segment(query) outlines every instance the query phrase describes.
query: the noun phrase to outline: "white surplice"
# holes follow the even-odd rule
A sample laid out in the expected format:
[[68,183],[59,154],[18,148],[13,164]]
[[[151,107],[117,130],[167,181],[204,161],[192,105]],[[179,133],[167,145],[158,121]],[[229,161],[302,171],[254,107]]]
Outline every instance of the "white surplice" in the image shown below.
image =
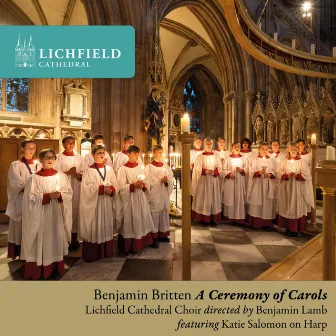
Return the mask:
[[[229,219],[234,220],[244,220],[246,216],[246,212],[245,205],[247,204],[246,199],[246,184],[247,186],[246,178],[247,160],[241,155],[230,155],[225,161],[223,169],[223,176],[224,176],[222,188],[223,215]],[[244,170],[245,176],[235,170],[237,166]],[[236,179],[226,178],[231,174],[235,176]]]
[[277,166],[275,159],[268,157],[263,158],[258,156],[251,160],[249,170],[248,178],[247,201],[249,205],[248,209],[248,213],[250,216],[267,220],[276,218],[276,180],[269,178],[264,178],[263,175],[259,177],[255,177],[255,173],[259,173],[266,166],[266,173],[271,174],[276,177]]
[[297,174],[301,174],[305,181],[299,181],[295,178],[291,178],[288,180],[281,180],[278,192],[277,212],[281,216],[288,219],[298,219],[307,215],[309,207],[314,207],[314,202],[311,173],[304,160],[300,159],[293,162],[287,158],[279,164],[277,173],[280,178],[285,174],[289,174],[293,171]]
[[[22,235],[22,214],[23,194],[24,193],[20,191],[25,188],[26,183],[28,179],[31,175],[26,165],[22,160],[18,160],[11,163],[8,174],[7,192],[8,198],[8,202],[5,214],[9,217],[10,221],[9,220],[8,242],[17,245],[21,245]],[[41,165],[39,161],[37,164],[29,164],[30,169],[33,175],[37,171],[41,169]]]
[[[79,229],[78,233],[79,239],[92,243],[100,244],[112,240],[115,232],[115,201],[119,191],[119,187],[112,167],[106,165],[106,176],[104,182],[97,170],[98,169],[104,178],[104,168],[99,168],[90,167],[83,175],[81,187],[81,193],[79,217]],[[113,196],[103,195],[98,195],[99,187],[101,185],[114,187],[114,192]]]
[[144,237],[149,233],[154,232],[154,226],[148,202],[150,197],[149,191],[149,183],[146,178],[142,181],[148,190],[145,191],[135,188],[133,192],[131,190],[131,184],[134,184],[138,179],[139,175],[145,174],[145,171],[139,163],[136,167],[130,168],[124,165],[119,168],[117,175],[117,180],[120,190],[116,200],[116,212],[117,228],[121,236],[126,239],[131,238],[136,239],[140,239]]
[[[87,169],[86,164],[84,159],[81,155],[77,154],[70,156],[66,155],[62,153],[58,155],[54,165],[54,169],[58,171],[67,172],[73,167],[75,167],[78,174],[82,174]],[[81,189],[81,182],[71,175],[66,175],[71,185],[73,191],[72,206],[72,214],[73,218],[72,229],[72,233],[77,233],[79,217],[79,209]]]
[[[152,163],[147,165],[145,171],[146,176],[148,181],[150,197],[149,200],[149,205],[154,225],[154,233],[160,232],[161,233],[166,233],[170,231],[169,213],[170,205],[170,196],[173,190],[173,173],[170,167],[166,164],[153,160]],[[166,184],[160,181],[165,176],[167,176],[168,180]]]
[[[126,151],[122,151],[115,154],[113,162],[113,168],[116,175],[117,175],[119,168],[124,165],[129,161],[129,158]],[[138,162],[138,163],[140,166],[144,164],[143,163],[139,155]]]
[[192,169],[193,165],[194,167],[195,161],[198,155],[202,154],[205,151],[201,149],[200,150],[196,150],[194,149],[190,151],[190,163]]
[[[221,198],[221,189],[219,176],[222,174],[222,162],[220,156],[210,151],[210,155],[205,155],[208,153],[204,152],[200,155],[198,155],[195,161],[192,177],[191,188],[191,195],[193,196],[192,209],[195,212],[199,215],[207,216],[218,215],[222,211]],[[219,174],[216,178],[214,175],[202,175],[202,169],[211,170],[217,169]]]
[[[55,176],[41,176],[35,174],[28,178],[24,193],[22,220],[22,258],[28,262],[36,262],[38,266],[47,266],[55,262],[63,261],[63,256],[68,254],[68,245],[70,241],[72,222],[72,188],[66,175],[62,172],[58,172]],[[48,194],[55,191],[57,185],[60,186],[60,190],[63,201],[55,200],[50,200],[49,204],[42,205],[44,194]]]

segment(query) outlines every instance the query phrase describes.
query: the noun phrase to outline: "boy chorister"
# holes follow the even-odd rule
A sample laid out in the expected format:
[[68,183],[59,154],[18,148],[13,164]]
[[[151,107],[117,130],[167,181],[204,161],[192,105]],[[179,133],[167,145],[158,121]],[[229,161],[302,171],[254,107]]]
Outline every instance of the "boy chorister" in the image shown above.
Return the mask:
[[192,216],[195,221],[203,222],[203,226],[211,223],[211,226],[215,226],[221,219],[221,213],[222,209],[221,200],[221,189],[219,177],[222,172],[222,164],[220,156],[212,151],[213,141],[208,138],[204,140],[204,152],[198,156],[195,161],[192,177],[191,188],[191,195],[193,196],[192,211]]
[[202,138],[200,137],[195,137],[195,139],[193,145],[194,146],[193,150],[190,151],[190,161],[191,169],[193,169],[196,158],[199,155],[204,151],[202,148]]
[[104,164],[105,154],[105,148],[101,145],[92,147],[92,155],[94,159],[94,164],[84,173],[81,185],[81,191],[79,223],[79,235],[83,242],[82,256],[84,261],[90,262],[95,260],[112,257],[113,255],[113,238],[115,223],[115,198],[119,191],[119,187],[112,167]]
[[249,223],[253,228],[264,228],[273,226],[273,221],[276,217],[276,194],[275,196],[276,188],[276,161],[268,156],[268,143],[260,144],[259,155],[251,160],[249,172],[249,177],[247,195]]
[[306,232],[306,222],[309,206],[314,208],[314,201],[311,176],[310,171],[306,163],[300,156],[299,150],[296,144],[294,143],[288,146],[286,159],[279,164],[277,173],[281,180],[279,187],[277,207],[278,217],[278,224],[279,228],[286,228],[286,235],[293,236],[298,236],[300,232]]
[[42,169],[28,178],[24,193],[22,219],[22,257],[26,262],[25,266],[24,277],[28,279],[47,279],[55,272],[61,274],[64,272],[64,255],[68,255],[68,248],[71,236],[72,218],[72,189],[69,181],[66,175],[53,169],[56,157],[54,152],[50,149],[46,149],[39,152],[39,159],[42,165]]
[[170,204],[170,196],[173,190],[173,173],[169,166],[162,162],[163,146],[158,145],[153,148],[153,159],[151,163],[147,165],[145,170],[149,185],[151,197],[149,203],[150,208],[155,229],[153,235],[154,239],[157,239],[162,242],[169,242],[170,230],[169,214]]
[[240,154],[240,143],[232,143],[231,155],[225,160],[223,170],[224,182],[222,188],[222,192],[223,214],[225,219],[233,223],[245,223],[246,211],[245,207],[246,203],[246,169],[247,163],[245,158]]
[[81,190],[81,181],[83,172],[87,169],[84,158],[80,155],[74,152],[75,144],[75,138],[71,136],[67,136],[61,140],[65,151],[58,155],[54,166],[54,170],[61,171],[67,175],[73,191],[72,206],[72,217],[73,215],[72,231],[70,247],[72,249],[79,249],[79,242],[77,236],[78,225],[79,217],[79,209]]
[[285,154],[281,152],[280,153],[279,147],[280,149],[280,144],[278,140],[273,140],[271,144],[271,151],[269,152],[269,156],[272,158],[276,160],[276,161],[278,165],[281,161],[281,160],[285,159]]
[[[127,163],[129,160],[129,159],[127,151],[130,146],[134,145],[134,137],[130,135],[126,135],[124,138],[123,147],[122,151],[119,152],[115,155],[113,163],[113,168],[116,175],[120,167]],[[142,159],[141,161],[140,155],[138,159],[138,164],[141,165],[143,164]]]
[[24,189],[28,178],[38,170],[40,169],[41,165],[38,161],[33,159],[36,149],[36,143],[32,140],[25,140],[21,142],[21,149],[23,153],[21,159],[11,163],[8,175],[8,182],[7,186],[8,202],[6,211],[6,215],[9,217],[8,246],[8,258],[14,259],[20,256],[22,233],[22,206]]
[[[98,135],[93,136],[92,141],[92,147],[99,145],[105,146],[104,143],[104,137],[100,134],[96,134]],[[88,167],[89,167],[95,162],[91,153],[89,153],[85,155],[85,162],[87,166]],[[104,164],[110,166],[114,165],[113,164],[110,156],[108,152],[106,151],[105,150],[105,155]]]
[[227,150],[226,149],[226,142],[224,138],[225,137],[219,137],[217,141],[217,147],[218,147],[215,152],[216,153],[220,156],[222,163],[223,165],[225,160],[229,155],[231,153]]
[[129,147],[127,151],[129,158],[128,162],[118,169],[117,180],[120,190],[116,202],[116,218],[119,231],[119,240],[118,242],[119,250],[126,254],[139,252],[148,246],[155,248],[160,247],[153,239],[152,235],[155,231],[154,225],[148,201],[150,195],[148,192],[149,185],[145,173],[145,167],[138,164],[140,149],[134,145]]

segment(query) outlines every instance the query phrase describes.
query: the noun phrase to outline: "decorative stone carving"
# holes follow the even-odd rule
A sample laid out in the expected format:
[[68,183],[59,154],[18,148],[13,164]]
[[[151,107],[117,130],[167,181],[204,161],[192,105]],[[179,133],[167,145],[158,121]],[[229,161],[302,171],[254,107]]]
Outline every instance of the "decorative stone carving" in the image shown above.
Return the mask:
[[267,141],[269,144],[276,138],[275,133],[275,122],[271,120],[270,119],[267,123]]
[[312,109],[311,112],[308,114],[306,127],[307,137],[308,138],[310,139],[312,134],[317,134],[318,132],[318,119],[316,115]]
[[298,115],[294,115],[293,120],[292,129],[293,139],[291,140],[296,141],[302,137],[303,123],[303,122],[302,118],[300,114],[296,114]]
[[262,143],[263,141],[264,129],[264,125],[263,120],[259,115],[256,119],[254,126],[254,128],[256,135],[256,144],[258,145]]
[[264,123],[265,119],[265,114],[263,110],[262,98],[260,92],[258,92],[257,95],[257,99],[256,104],[254,108],[254,110],[252,114],[252,122],[255,136],[255,140],[254,143],[258,145],[263,142],[264,142],[264,138],[265,134],[264,133],[265,127]]
[[87,103],[89,90],[82,84],[81,80],[76,79],[74,82],[68,85],[64,86],[65,100],[65,107],[62,112],[62,117],[63,121],[69,122],[69,126],[76,127],[82,127],[84,123],[88,122],[89,120],[87,112]]
[[288,134],[288,120],[286,118],[282,118],[280,122],[280,141],[281,145],[287,145],[289,137]]

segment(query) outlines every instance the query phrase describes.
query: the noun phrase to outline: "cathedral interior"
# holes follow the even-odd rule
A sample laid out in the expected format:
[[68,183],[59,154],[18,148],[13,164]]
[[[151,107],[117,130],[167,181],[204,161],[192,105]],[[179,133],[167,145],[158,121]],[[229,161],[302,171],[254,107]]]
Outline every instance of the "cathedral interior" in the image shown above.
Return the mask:
[[[232,143],[248,137],[252,142],[252,149],[256,150],[261,143],[279,139],[281,150],[285,150],[288,143],[304,138],[309,144],[314,133],[317,138],[317,164],[325,159],[327,146],[336,146],[336,1],[330,0],[311,1],[295,0],[57,0],[2,0],[0,4],[0,25],[132,25],[136,32],[135,60],[136,66],[135,76],[131,79],[21,78],[0,78],[0,280],[23,280],[23,262],[6,258],[8,223],[5,213],[7,202],[7,176],[9,165],[20,156],[20,142],[26,138],[36,139],[37,149],[52,148],[58,153],[62,152],[61,140],[69,134],[76,139],[76,152],[86,152],[88,140],[95,134],[102,134],[111,157],[120,150],[126,133],[133,135],[136,144],[147,158],[154,144],[161,144],[166,154],[175,159],[181,155],[181,146],[177,135],[181,129],[180,118],[187,111],[190,116],[190,131],[214,140],[223,135],[228,149]],[[277,230],[264,232],[243,227],[232,227],[223,222],[215,228],[205,228],[193,222],[191,232],[191,254],[192,280],[307,280],[321,280],[321,271],[316,270],[322,259],[322,235],[317,233],[297,238],[289,238]],[[171,216],[171,241],[161,245],[159,250],[146,251],[134,257],[118,258],[87,264],[81,259],[80,251],[71,252],[65,259],[67,271],[63,277],[53,280],[180,280],[182,276],[182,240],[181,219]],[[316,227],[322,228],[322,192],[317,183]],[[82,103],[72,111],[69,102],[73,93],[82,97]],[[152,108],[155,104],[160,118],[159,127],[153,128]],[[171,200],[180,199],[181,185],[177,183]],[[32,47],[34,42],[22,38],[18,45]],[[312,263],[303,266],[303,259]],[[178,169],[180,161],[174,161]]]

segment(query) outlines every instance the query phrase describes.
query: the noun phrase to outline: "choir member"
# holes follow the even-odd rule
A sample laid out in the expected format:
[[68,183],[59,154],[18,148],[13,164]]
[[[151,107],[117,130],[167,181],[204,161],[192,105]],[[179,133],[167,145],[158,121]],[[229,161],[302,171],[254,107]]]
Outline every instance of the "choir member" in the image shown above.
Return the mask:
[[[92,147],[100,145],[105,146],[104,139],[104,137],[100,134],[96,134],[98,135],[93,136],[92,141]],[[85,155],[85,160],[87,167],[89,167],[94,163],[94,159],[91,153],[89,153]],[[109,165],[107,166],[112,166],[112,161],[110,156],[108,152],[106,150],[105,152],[105,157],[104,164]]]
[[8,182],[7,186],[8,202],[6,212],[6,214],[9,218],[8,245],[8,258],[15,259],[16,257],[20,257],[21,242],[22,236],[22,206],[24,189],[28,178],[38,170],[40,169],[41,165],[38,161],[33,159],[36,149],[36,143],[32,140],[25,140],[21,142],[21,150],[23,154],[20,160],[15,161],[11,163],[8,174]]
[[66,175],[62,172],[53,169],[56,157],[54,151],[50,149],[44,149],[39,154],[39,159],[42,165],[42,169],[28,178],[24,193],[22,220],[22,256],[26,261],[24,274],[24,278],[37,280],[41,278],[47,279],[55,272],[63,275],[64,269],[64,262],[63,257],[68,254],[68,248],[71,236],[72,218],[72,190],[71,185]]
[[251,147],[252,143],[250,139],[246,138],[243,138],[241,141],[240,146],[241,144],[241,149],[240,153],[247,161],[248,164],[250,158],[257,155],[252,151]]
[[222,208],[221,203],[221,189],[219,177],[222,172],[222,164],[220,156],[212,151],[213,143],[211,139],[208,138],[204,140],[204,151],[202,154],[198,155],[195,161],[192,177],[191,188],[191,195],[193,196],[192,209],[192,216],[195,221],[203,222],[203,226],[209,224],[212,226],[216,226],[221,219],[221,212]]
[[[299,148],[300,156],[302,160],[304,160],[309,170],[310,168],[311,170],[311,164],[312,154],[306,150],[306,142],[302,139],[298,139],[296,142],[296,143]],[[310,220],[311,220],[311,208],[312,207],[308,206],[308,210],[307,219]]]
[[249,224],[254,228],[265,228],[272,227],[276,216],[276,198],[275,194],[276,190],[276,173],[277,167],[276,160],[268,156],[268,143],[264,143],[260,145],[259,151],[259,155],[251,160],[249,172],[249,178],[247,194],[247,201],[249,205],[248,212]]
[[217,141],[217,147],[216,152],[220,157],[223,164],[224,164],[224,160],[229,156],[230,152],[227,150],[226,149],[226,142],[224,138],[225,137],[219,137]]
[[286,158],[284,153],[280,152],[279,147],[280,149],[280,144],[278,140],[274,139],[271,144],[271,151],[269,152],[269,156],[274,159],[276,159],[277,164],[279,164],[281,160],[285,159]]
[[194,146],[193,150],[190,151],[190,161],[191,169],[193,169],[196,158],[199,154],[203,153],[204,150],[202,148],[202,138],[198,136],[194,138],[193,148]]
[[300,155],[301,159],[305,161],[309,169],[310,169],[311,165],[311,152],[308,152],[306,149],[306,144],[304,140],[302,139],[298,139],[297,142],[296,142],[299,148]]
[[75,144],[75,138],[71,136],[67,136],[61,140],[65,151],[58,155],[54,166],[54,170],[61,171],[66,174],[71,185],[73,191],[72,206],[72,214],[73,218],[72,227],[72,233],[71,238],[70,249],[79,249],[79,242],[77,236],[78,225],[79,217],[79,209],[81,189],[81,181],[83,172],[87,169],[86,165],[85,160],[82,156],[74,152]]
[[[126,135],[124,138],[123,147],[122,151],[121,151],[117,153],[116,154],[114,158],[113,167],[115,173],[116,175],[120,167],[127,163],[129,160],[128,153],[127,151],[129,147],[134,145],[134,137],[130,135]],[[138,159],[138,164],[141,165],[143,164],[142,159],[141,161],[140,155]]]
[[105,148],[101,145],[92,147],[92,155],[94,159],[94,163],[90,167],[84,174],[81,186],[80,213],[79,235],[83,242],[82,256],[84,261],[90,262],[95,260],[112,257],[113,255],[113,238],[115,222],[115,200],[119,190],[115,174],[111,166],[104,164],[105,156]]
[[169,242],[170,228],[169,216],[170,204],[170,196],[173,190],[173,173],[169,166],[162,162],[163,158],[163,146],[158,145],[153,148],[153,159],[151,163],[146,166],[146,174],[149,185],[149,190],[151,195],[149,203],[151,213],[154,225],[154,231],[153,238],[163,242]]
[[120,190],[116,202],[116,218],[119,231],[119,240],[118,242],[119,250],[126,254],[139,252],[147,246],[154,248],[158,248],[159,246],[156,241],[152,239],[152,234],[155,230],[148,201],[149,197],[149,184],[145,174],[145,169],[144,165],[139,165],[138,160],[139,160],[140,150],[137,146],[131,145],[127,150],[129,161],[118,169],[117,180]]
[[304,232],[306,229],[306,220],[309,206],[314,207],[314,202],[312,184],[311,174],[305,160],[301,159],[298,147],[294,142],[287,148],[287,157],[279,164],[277,173],[281,178],[278,194],[277,210],[278,214],[278,224],[279,228],[286,228],[286,235],[298,236],[300,232]]
[[224,183],[223,181],[222,192],[223,213],[225,220],[226,220],[232,223],[244,223],[246,216],[246,170],[247,162],[240,152],[241,147],[240,143],[236,142],[232,144],[231,155],[225,160],[223,169]]

